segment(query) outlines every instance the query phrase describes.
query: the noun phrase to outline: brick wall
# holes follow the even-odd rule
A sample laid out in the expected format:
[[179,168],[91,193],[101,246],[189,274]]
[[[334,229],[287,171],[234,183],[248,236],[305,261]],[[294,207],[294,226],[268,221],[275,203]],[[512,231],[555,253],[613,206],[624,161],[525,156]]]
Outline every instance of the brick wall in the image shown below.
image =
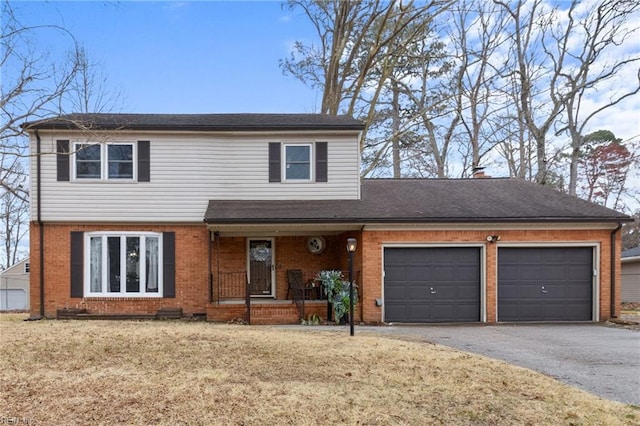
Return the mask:
[[[373,322],[380,321],[384,308],[375,306],[375,298],[382,298],[382,244],[422,243],[429,244],[481,244],[485,245],[486,261],[485,273],[486,279],[486,314],[488,322],[496,322],[497,248],[503,243],[549,243],[554,244],[573,243],[598,244],[600,248],[599,269],[599,300],[600,320],[604,321],[611,317],[610,285],[611,281],[610,266],[610,240],[611,230],[511,230],[489,231],[461,230],[459,231],[364,231],[359,239],[359,260],[365,259],[362,266],[364,287],[362,296],[363,320]],[[619,306],[620,284],[620,251],[621,237],[619,233],[616,245],[616,306]],[[499,243],[487,243],[486,236],[495,234],[500,235],[501,239]]]
[[[209,233],[202,224],[186,225],[81,225],[56,224],[44,225],[45,241],[45,316],[54,317],[58,308],[84,308],[93,313],[154,313],[161,308],[181,307],[185,315],[205,312],[209,301]],[[610,318],[610,230],[504,230],[496,231],[458,230],[454,231],[372,231],[345,233],[335,236],[324,236],[328,245],[322,254],[317,255],[307,252],[305,236],[284,236],[275,238],[276,266],[276,295],[279,300],[287,298],[287,269],[302,269],[306,278],[312,278],[320,269],[339,268],[348,276],[348,255],[346,251],[346,238],[353,237],[358,240],[358,248],[354,258],[354,271],[360,271],[359,296],[356,318],[369,322],[379,322],[382,318],[383,307],[376,306],[376,299],[382,298],[382,244],[402,243],[441,244],[481,244],[485,246],[486,314],[488,322],[496,322],[497,247],[506,243],[577,243],[596,244],[600,247],[599,282],[600,321]],[[70,298],[70,235],[71,231],[125,231],[176,232],[176,297],[163,299],[129,298]],[[246,257],[247,241],[246,237],[224,237],[213,243],[211,259],[212,271],[215,278],[219,266],[221,272],[246,272]],[[38,316],[40,303],[39,272],[39,234],[37,224],[31,223],[31,313]],[[616,307],[620,297],[620,234],[618,234],[616,258]],[[502,240],[497,244],[487,243],[486,235],[499,234]],[[327,315],[320,311],[322,318]]]
[[[281,300],[286,299],[288,287],[287,270],[292,269],[302,269],[305,280],[313,278],[320,270],[330,268],[341,268],[337,248],[341,240],[335,236],[325,236],[326,248],[321,254],[311,254],[306,247],[307,236],[287,236],[274,238],[275,256],[276,299]],[[218,265],[221,273],[240,272],[247,272],[247,260],[246,256],[247,244],[247,237],[223,237],[214,243],[212,254],[213,273],[216,277],[218,270]],[[218,252],[220,259],[218,263]]]
[[[208,230],[202,225],[88,225],[44,224],[45,302],[45,317],[55,317],[57,309],[70,308],[85,308],[91,313],[154,313],[161,308],[182,308],[185,315],[196,313],[204,313],[208,298]],[[138,298],[134,297],[120,298],[70,298],[70,235],[72,231],[92,232],[105,231],[166,232],[171,231],[175,232],[176,272],[176,298]],[[38,315],[40,311],[40,293],[39,236],[38,225],[32,222],[30,231],[31,257],[32,255],[30,280],[31,290],[31,315]]]

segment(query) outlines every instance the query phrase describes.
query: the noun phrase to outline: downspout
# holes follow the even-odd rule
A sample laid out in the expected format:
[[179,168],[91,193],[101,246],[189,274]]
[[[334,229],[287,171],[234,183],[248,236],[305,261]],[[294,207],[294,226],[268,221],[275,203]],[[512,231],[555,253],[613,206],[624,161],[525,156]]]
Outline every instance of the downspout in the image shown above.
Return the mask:
[[216,255],[217,255],[216,260],[216,279],[217,289],[218,293],[217,294],[216,300],[219,305],[220,301],[220,285],[221,281],[220,270],[220,259],[221,255],[220,246],[220,235],[218,231],[214,232],[214,234],[216,241],[217,252]]
[[611,249],[610,258],[611,275],[610,302],[610,318],[617,318],[615,313],[616,309],[616,301],[615,303],[616,292],[615,288],[616,282],[615,278],[616,270],[616,238],[618,233],[622,227],[622,223],[619,222],[617,226],[611,233],[611,240],[610,245]]
[[209,303],[213,303],[213,281],[212,260],[212,247],[213,243],[212,240],[213,236],[213,232],[209,229],[209,233],[208,256],[208,262],[209,284]]
[[36,203],[37,215],[37,220],[39,232],[39,276],[40,298],[40,319],[44,318],[45,312],[45,306],[44,299],[45,295],[44,276],[45,278],[44,269],[44,233],[43,224],[41,216],[41,147],[41,139],[37,128],[35,130],[35,134],[37,142],[37,151],[36,153],[37,169],[36,173],[37,177],[37,199]]
[[[361,302],[360,311],[360,321],[364,323],[364,287],[363,282],[364,270],[364,261],[363,263],[364,256],[360,253],[360,274],[359,278],[360,280],[359,287],[360,285],[359,297]],[[366,225],[362,224],[360,230],[360,240],[361,252],[364,246],[363,241],[363,234],[365,226]]]

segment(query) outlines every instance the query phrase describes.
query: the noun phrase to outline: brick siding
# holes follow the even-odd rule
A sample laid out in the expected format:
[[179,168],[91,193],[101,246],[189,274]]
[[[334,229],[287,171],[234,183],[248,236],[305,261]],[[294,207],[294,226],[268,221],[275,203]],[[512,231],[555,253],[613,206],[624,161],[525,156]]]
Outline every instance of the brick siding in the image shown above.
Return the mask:
[[[373,322],[380,321],[384,308],[376,306],[375,300],[382,297],[382,252],[384,244],[409,244],[413,243],[428,244],[484,244],[486,249],[486,316],[489,323],[496,322],[497,249],[502,243],[528,243],[571,244],[575,243],[598,244],[600,248],[600,261],[597,267],[599,271],[599,320],[604,321],[611,317],[610,302],[610,285],[611,281],[610,266],[610,230],[511,230],[489,231],[459,230],[461,231],[366,231],[362,233],[359,249],[359,259],[365,259],[362,267],[363,275],[363,320]],[[619,306],[620,284],[620,252],[621,236],[618,232],[616,247],[616,306]],[[500,235],[501,239],[499,243],[488,243],[486,239],[487,235],[496,235]]]
[[[44,224],[45,302],[45,317],[55,317],[57,309],[71,308],[78,309],[85,309],[89,312],[99,314],[154,313],[161,308],[182,308],[185,315],[205,312],[205,307],[208,301],[208,232],[203,225],[78,225]],[[112,298],[93,297],[77,298],[70,297],[70,235],[72,231],[90,232],[107,231],[163,232],[174,231],[176,235],[175,245],[176,259],[176,298],[144,298],[140,297]],[[30,282],[31,288],[31,315],[38,315],[40,310],[39,253],[39,234],[37,224],[31,223],[31,255],[33,259],[31,266]]]
[[[90,225],[46,224],[44,228],[45,242],[45,317],[55,317],[56,310],[66,308],[83,309],[96,314],[123,313],[154,313],[161,308],[182,308],[186,317],[198,313],[211,313],[211,319],[228,320],[244,316],[244,307],[226,308],[215,313],[209,300],[209,232],[202,224],[184,225]],[[354,271],[360,271],[358,294],[360,300],[356,312],[356,319],[374,323],[381,321],[384,307],[376,306],[376,299],[382,298],[382,248],[384,244],[483,244],[486,249],[486,316],[488,322],[496,322],[496,300],[497,248],[504,243],[574,243],[597,244],[600,248],[599,281],[599,298],[600,320],[610,319],[610,230],[512,230],[488,231],[461,230],[457,231],[370,231],[346,233],[335,236],[324,236],[328,245],[322,254],[310,254],[306,248],[306,236],[275,237],[276,299],[283,300],[287,297],[287,269],[302,269],[305,279],[313,277],[320,269],[339,268],[348,276],[347,238],[354,237],[358,239],[358,248],[354,258]],[[70,298],[70,235],[72,231],[92,232],[103,231],[124,231],[175,232],[176,272],[176,298]],[[212,273],[215,281],[219,267],[220,272],[246,272],[247,239],[243,237],[223,237],[212,243],[211,252]],[[31,223],[31,314],[38,315],[40,310],[39,255],[39,234],[37,224]],[[256,323],[278,323],[291,322],[291,314],[288,308],[267,305],[256,308]],[[620,234],[618,234],[616,260],[616,307],[620,297]],[[326,318],[326,305],[309,305],[306,314],[318,313],[322,318]],[[486,235],[498,234],[502,237],[499,243],[487,243]]]

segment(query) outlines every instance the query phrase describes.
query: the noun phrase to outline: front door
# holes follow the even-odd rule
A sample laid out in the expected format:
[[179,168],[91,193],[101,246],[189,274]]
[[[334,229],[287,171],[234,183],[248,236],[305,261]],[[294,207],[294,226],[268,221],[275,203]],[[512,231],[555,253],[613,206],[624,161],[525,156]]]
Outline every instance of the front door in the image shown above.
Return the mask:
[[275,288],[274,284],[275,280],[274,247],[274,243],[273,239],[249,239],[248,244],[248,259],[249,281],[251,289],[251,296],[273,297]]

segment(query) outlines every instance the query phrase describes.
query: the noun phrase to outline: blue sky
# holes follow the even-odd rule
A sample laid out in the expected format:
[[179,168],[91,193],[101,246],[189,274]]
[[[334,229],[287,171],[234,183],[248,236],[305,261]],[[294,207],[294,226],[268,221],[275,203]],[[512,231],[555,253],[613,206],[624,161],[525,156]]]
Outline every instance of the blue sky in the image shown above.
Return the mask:
[[[314,30],[299,11],[290,11],[277,1],[246,2],[197,1],[185,2],[85,2],[26,1],[11,3],[23,25],[59,25],[70,31],[87,50],[92,60],[100,63],[107,78],[109,87],[123,91],[122,112],[173,113],[273,112],[315,112],[321,96],[291,76],[284,76],[278,60],[286,58],[295,40],[309,40]],[[61,33],[48,30],[38,39],[39,47],[59,55],[72,46],[68,37]]]

